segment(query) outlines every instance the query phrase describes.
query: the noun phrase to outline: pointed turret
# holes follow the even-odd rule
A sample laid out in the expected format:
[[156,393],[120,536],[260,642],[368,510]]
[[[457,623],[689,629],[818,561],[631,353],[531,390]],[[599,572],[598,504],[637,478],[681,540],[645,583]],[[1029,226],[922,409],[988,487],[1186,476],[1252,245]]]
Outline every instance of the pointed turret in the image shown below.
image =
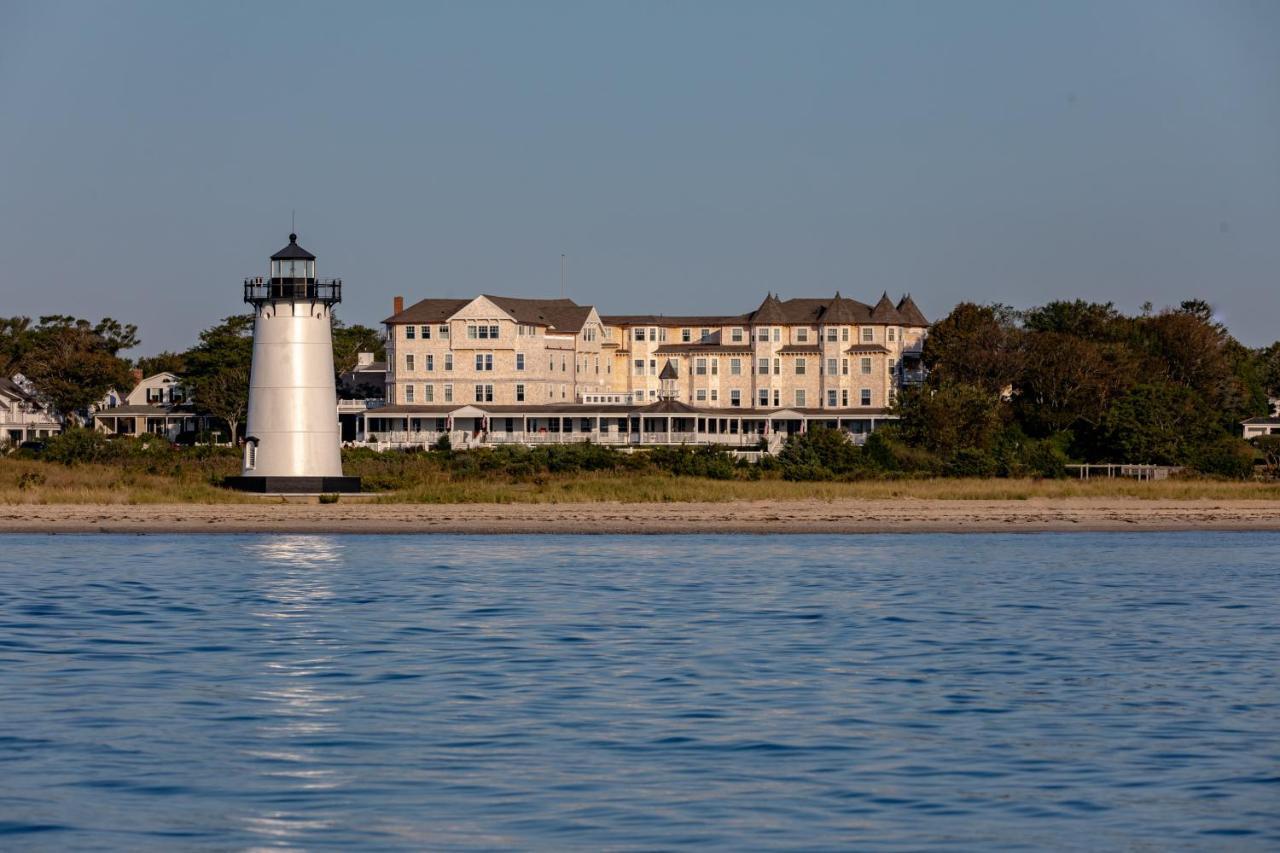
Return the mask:
[[780,300],[770,292],[757,310],[751,314],[750,319],[753,324],[786,324],[786,318]]
[[902,317],[888,297],[886,291],[871,311],[871,320],[874,323],[893,324],[898,324],[902,322]]
[[900,301],[897,306],[897,311],[901,317],[904,325],[916,327],[927,327],[929,323],[923,314],[914,302],[910,294],[906,294]]
[[853,325],[860,322],[857,309],[859,305],[854,300],[843,298],[838,291],[823,311],[819,319],[823,325]]

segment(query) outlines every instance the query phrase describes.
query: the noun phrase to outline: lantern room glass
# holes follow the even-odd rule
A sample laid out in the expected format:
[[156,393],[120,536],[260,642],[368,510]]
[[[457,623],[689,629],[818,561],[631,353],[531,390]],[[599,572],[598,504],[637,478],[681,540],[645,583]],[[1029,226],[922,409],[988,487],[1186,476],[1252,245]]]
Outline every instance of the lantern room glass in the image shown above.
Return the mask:
[[271,278],[276,279],[298,279],[315,280],[315,260],[289,260],[275,260],[271,262]]

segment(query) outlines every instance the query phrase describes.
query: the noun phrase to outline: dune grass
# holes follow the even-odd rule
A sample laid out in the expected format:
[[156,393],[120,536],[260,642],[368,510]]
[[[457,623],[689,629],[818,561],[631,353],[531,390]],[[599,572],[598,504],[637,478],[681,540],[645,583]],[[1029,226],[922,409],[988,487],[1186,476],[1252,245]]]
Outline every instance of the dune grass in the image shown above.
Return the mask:
[[[460,476],[448,471],[423,468],[405,479],[402,487],[359,496],[343,496],[343,502],[366,501],[381,503],[541,503],[620,502],[626,503],[826,500],[1012,500],[1090,498],[1126,498],[1144,500],[1280,500],[1280,483],[1236,482],[1189,478],[1140,483],[1132,480],[928,479],[869,480],[850,482],[791,482],[776,478],[719,480],[650,472],[581,472],[512,479],[499,476]],[[209,504],[250,503],[273,500],[220,488],[214,482],[234,469],[218,459],[208,464],[152,467],[111,464],[64,464],[0,457],[0,504]]]

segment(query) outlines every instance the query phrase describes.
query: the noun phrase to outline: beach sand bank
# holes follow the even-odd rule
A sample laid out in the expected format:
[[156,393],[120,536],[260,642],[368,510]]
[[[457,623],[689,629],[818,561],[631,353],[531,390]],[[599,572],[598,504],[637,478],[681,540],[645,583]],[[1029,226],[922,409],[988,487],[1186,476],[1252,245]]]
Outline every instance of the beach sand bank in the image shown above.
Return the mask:
[[1280,531],[1280,500],[1154,500],[1089,498],[1006,501],[933,500],[926,499],[694,503],[451,504],[382,504],[351,502],[332,504],[268,501],[257,504],[105,505],[92,504],[0,505],[0,533],[113,533],[136,534],[197,533],[342,533],[375,534],[406,533],[526,534],[851,533],[973,532],[1254,530]]

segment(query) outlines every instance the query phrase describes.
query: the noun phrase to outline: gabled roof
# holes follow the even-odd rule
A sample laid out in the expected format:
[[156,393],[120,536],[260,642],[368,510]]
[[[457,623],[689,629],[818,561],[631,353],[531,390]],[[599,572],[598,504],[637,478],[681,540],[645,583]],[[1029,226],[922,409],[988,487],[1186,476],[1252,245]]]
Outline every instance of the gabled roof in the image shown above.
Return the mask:
[[11,398],[30,403],[39,404],[39,400],[34,395],[30,393],[19,384],[8,377],[0,377],[0,393]]
[[678,370],[673,360],[668,359],[665,365],[659,375],[659,380],[673,380],[678,379]]
[[904,325],[926,327],[930,324],[914,302],[910,294],[906,294],[896,307],[899,314],[901,315]]
[[871,312],[871,320],[876,323],[893,324],[902,322],[902,318],[890,299],[885,291],[881,298],[874,307]]
[[454,314],[473,300],[467,299],[423,299],[391,317],[386,318],[383,322],[387,324],[432,323],[441,323],[446,321]]
[[652,404],[633,410],[637,414],[643,415],[656,414],[697,414],[703,411],[676,400],[664,399]]
[[544,325],[557,332],[575,334],[580,331],[593,310],[591,306],[581,306],[568,299],[531,299],[497,296],[482,294],[490,301],[508,313],[520,323],[534,325]]
[[[568,334],[578,334],[594,309],[590,306],[581,306],[568,299],[528,299],[481,294],[482,296],[507,313],[519,323],[546,326],[552,331]],[[387,324],[444,323],[475,299],[425,299],[382,321]]]
[[315,256],[301,247],[297,243],[297,236],[294,232],[289,235],[289,244],[279,251],[271,256],[271,260],[314,260]]

